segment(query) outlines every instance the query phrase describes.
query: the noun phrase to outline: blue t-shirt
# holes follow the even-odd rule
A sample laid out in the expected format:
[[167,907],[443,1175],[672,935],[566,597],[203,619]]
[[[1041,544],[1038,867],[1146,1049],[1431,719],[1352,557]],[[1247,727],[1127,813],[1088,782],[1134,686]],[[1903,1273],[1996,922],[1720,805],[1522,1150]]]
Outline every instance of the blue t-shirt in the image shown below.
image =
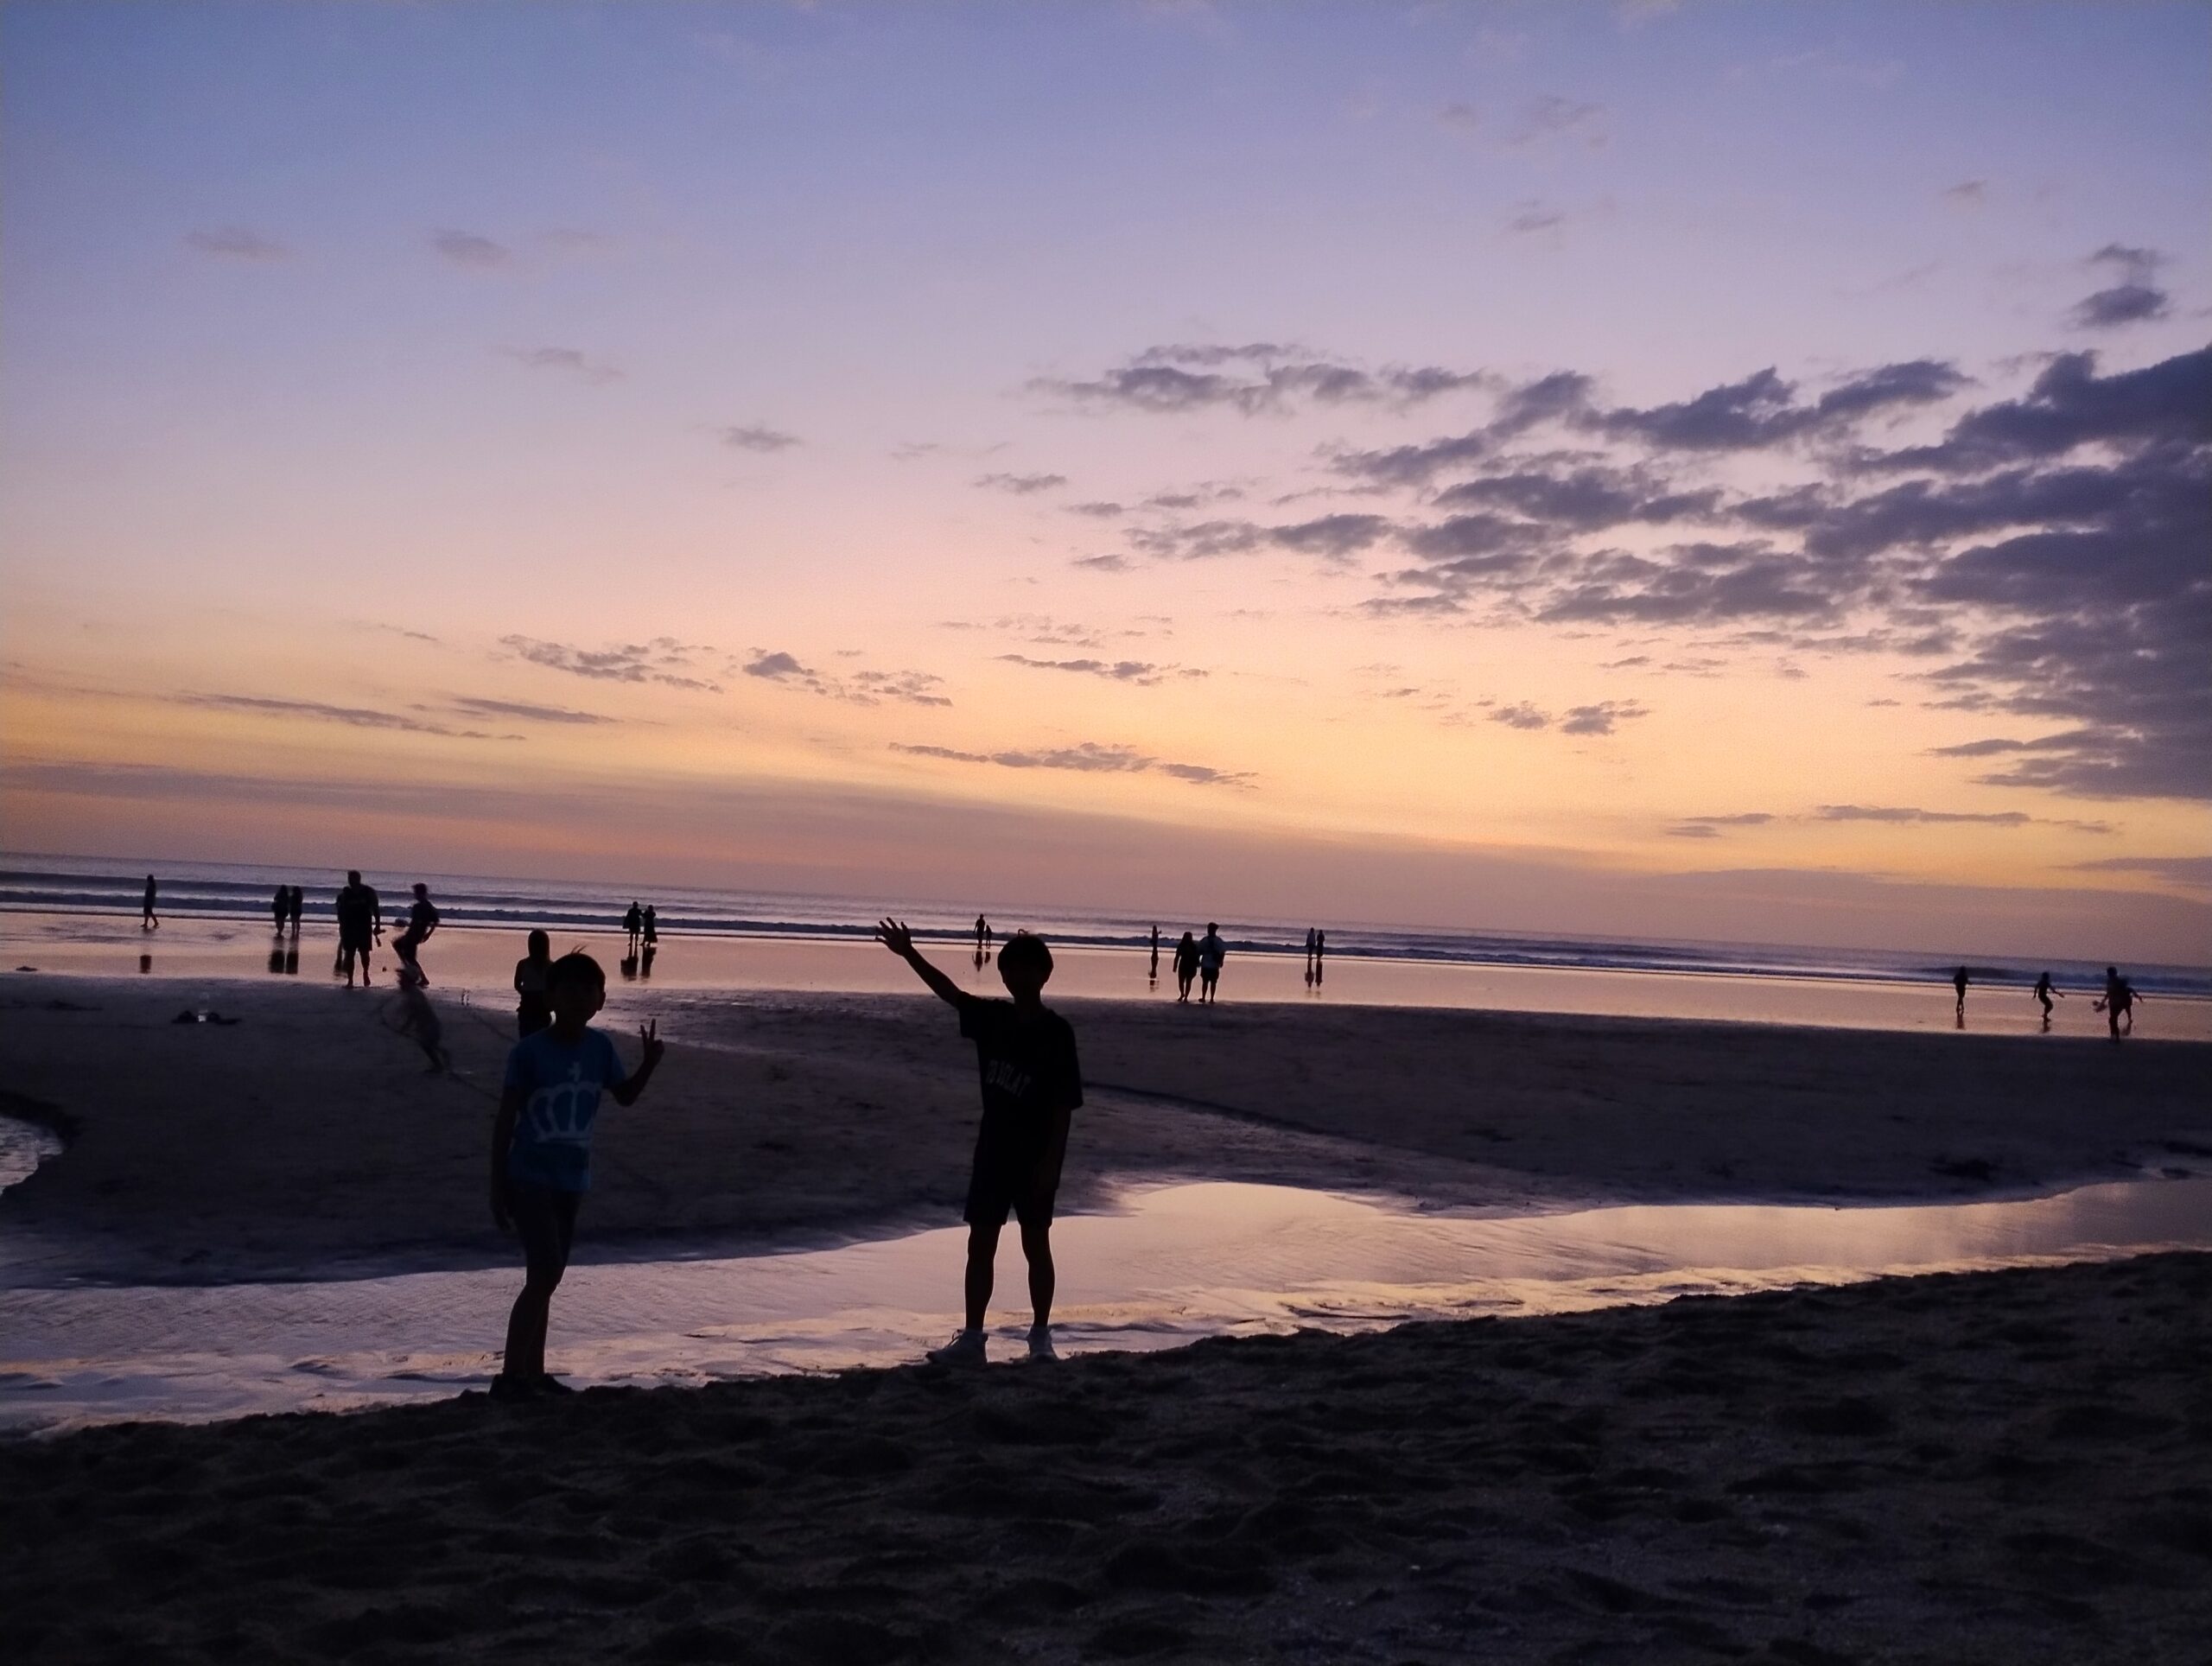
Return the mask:
[[579,1193],[589,1188],[591,1135],[602,1091],[620,1086],[627,1074],[610,1039],[601,1031],[587,1028],[574,1044],[563,1042],[550,1027],[524,1039],[510,1051],[504,1086],[525,1095],[507,1156],[506,1173],[512,1180]]

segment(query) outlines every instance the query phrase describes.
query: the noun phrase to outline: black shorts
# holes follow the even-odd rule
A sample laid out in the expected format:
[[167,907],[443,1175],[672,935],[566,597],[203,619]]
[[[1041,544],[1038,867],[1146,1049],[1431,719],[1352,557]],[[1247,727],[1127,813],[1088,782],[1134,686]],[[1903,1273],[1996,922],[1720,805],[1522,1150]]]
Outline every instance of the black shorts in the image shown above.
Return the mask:
[[1059,1164],[1048,1159],[1049,1146],[1036,1140],[1012,1135],[987,1124],[979,1133],[963,1218],[972,1225],[1001,1226],[1011,1211],[1023,1227],[1047,1226],[1052,1223],[1059,1174]]
[[508,1206],[524,1251],[528,1275],[532,1283],[557,1284],[569,1262],[582,1193],[512,1180],[508,1184]]

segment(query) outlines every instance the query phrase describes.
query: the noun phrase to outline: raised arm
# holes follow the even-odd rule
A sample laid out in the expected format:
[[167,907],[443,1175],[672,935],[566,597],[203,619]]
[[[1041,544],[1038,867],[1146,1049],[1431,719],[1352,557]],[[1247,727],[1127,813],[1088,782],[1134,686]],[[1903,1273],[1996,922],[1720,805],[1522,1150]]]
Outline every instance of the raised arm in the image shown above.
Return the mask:
[[887,919],[880,920],[874,937],[905,961],[936,995],[949,1004],[958,1006],[965,997],[952,980],[928,962],[915,946],[909,928],[902,922]]

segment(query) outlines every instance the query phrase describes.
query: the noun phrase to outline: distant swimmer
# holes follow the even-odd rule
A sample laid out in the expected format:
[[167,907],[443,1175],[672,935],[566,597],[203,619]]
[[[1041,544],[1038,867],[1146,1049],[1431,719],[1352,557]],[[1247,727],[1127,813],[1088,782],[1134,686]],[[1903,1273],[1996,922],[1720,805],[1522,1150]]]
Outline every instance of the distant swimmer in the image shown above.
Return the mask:
[[1219,935],[1218,923],[1209,922],[1206,936],[1198,944],[1198,961],[1201,983],[1200,1001],[1202,1004],[1212,1003],[1216,1000],[1217,981],[1226,954],[1226,945]]
[[143,896],[142,930],[158,929],[161,923],[156,913],[157,886],[155,875],[149,874],[146,877]]
[[427,883],[416,881],[412,887],[415,900],[410,907],[407,925],[392,946],[403,963],[400,980],[427,987],[429,981],[418,963],[419,948],[438,927],[442,920],[438,912],[430,901]]
[[1198,970],[1198,952],[1194,935],[1187,930],[1183,933],[1173,954],[1173,965],[1179,989],[1178,1003],[1189,1002],[1192,986]]
[[1958,1018],[1963,1020],[1966,997],[1970,981],[1968,967],[1961,964],[1955,973],[1952,981],[1956,995],[1955,1014]]
[[2063,992],[2055,990],[2050,973],[2046,970],[2040,974],[2033,990],[2033,997],[2041,1003],[2043,1013],[2043,1027],[2047,1031],[2050,1027],[2054,1009],[2053,995],[2063,999]]

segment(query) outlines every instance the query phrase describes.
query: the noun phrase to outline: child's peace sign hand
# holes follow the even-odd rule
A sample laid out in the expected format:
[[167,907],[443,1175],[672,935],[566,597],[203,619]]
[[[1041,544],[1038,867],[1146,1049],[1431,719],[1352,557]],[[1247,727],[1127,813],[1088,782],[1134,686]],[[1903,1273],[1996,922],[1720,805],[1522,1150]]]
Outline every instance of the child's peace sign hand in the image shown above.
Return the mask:
[[657,1065],[664,1053],[665,1045],[657,1036],[657,1019],[642,1027],[639,1032],[643,1052],[643,1065],[649,1069]]

